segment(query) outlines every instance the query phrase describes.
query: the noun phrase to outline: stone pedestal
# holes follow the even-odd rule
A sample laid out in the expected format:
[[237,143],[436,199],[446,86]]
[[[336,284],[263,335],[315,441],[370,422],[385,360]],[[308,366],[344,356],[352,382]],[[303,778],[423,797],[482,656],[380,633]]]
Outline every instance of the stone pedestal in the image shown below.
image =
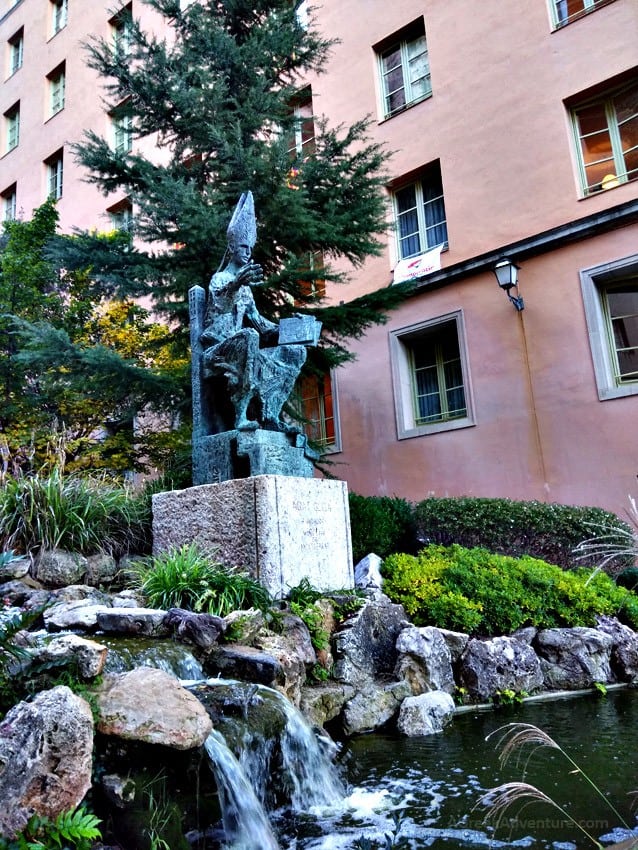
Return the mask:
[[347,486],[341,481],[273,475],[263,475],[192,487],[185,490],[163,492],[153,496],[153,523],[154,553],[193,542],[225,564],[240,567],[256,578],[276,597],[284,596],[305,577],[315,589],[326,590],[354,587]]

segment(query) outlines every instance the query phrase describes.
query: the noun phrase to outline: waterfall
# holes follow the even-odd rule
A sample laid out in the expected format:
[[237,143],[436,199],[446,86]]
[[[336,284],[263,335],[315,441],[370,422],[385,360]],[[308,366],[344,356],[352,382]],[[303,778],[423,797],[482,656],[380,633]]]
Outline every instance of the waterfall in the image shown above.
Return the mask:
[[218,787],[222,815],[222,819],[227,845],[234,850],[279,850],[279,845],[272,831],[266,813],[257,798],[241,766],[226,744],[221,734],[214,730],[206,740],[205,746]]
[[[218,699],[221,715],[205,745],[219,789],[223,825],[229,846],[236,850],[277,850],[278,845],[269,825],[266,810],[275,806],[283,798],[285,807],[297,812],[305,812],[318,807],[333,807],[342,802],[346,793],[332,758],[335,748],[328,738],[319,738],[302,715],[283,694],[265,686],[211,679],[202,687]],[[201,692],[197,695],[206,703],[206,697]],[[265,724],[256,729],[260,721]]]

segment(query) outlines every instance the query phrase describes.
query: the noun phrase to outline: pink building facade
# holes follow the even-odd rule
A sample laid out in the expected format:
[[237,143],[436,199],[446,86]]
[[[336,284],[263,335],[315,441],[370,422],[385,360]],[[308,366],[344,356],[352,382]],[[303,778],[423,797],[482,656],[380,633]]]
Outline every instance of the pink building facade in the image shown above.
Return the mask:
[[[531,0],[509,17],[500,0],[424,0],[322,0],[314,11],[321,30],[338,39],[325,73],[308,81],[315,115],[326,115],[333,126],[371,115],[370,135],[394,153],[387,166],[388,234],[384,252],[351,273],[351,285],[327,293],[335,302],[391,285],[402,269],[417,269],[416,290],[388,320],[351,345],[358,359],[334,372],[331,391],[317,401],[336,474],[356,492],[420,499],[430,494],[492,496],[598,505],[621,513],[638,487],[638,444],[634,425],[638,412],[638,4],[633,0]],[[4,0],[0,21],[2,56],[0,190],[3,217],[25,215],[58,189],[61,225],[108,229],[128,214],[125,197],[105,198],[85,183],[69,147],[88,127],[111,137],[114,144],[130,144],[125,129],[103,110],[98,83],[80,46],[89,33],[124,39],[126,15],[150,19],[148,10],[136,0],[113,12],[113,3],[72,0]],[[508,294],[525,299],[522,311],[499,289],[493,269],[505,257],[518,266],[519,287]]]

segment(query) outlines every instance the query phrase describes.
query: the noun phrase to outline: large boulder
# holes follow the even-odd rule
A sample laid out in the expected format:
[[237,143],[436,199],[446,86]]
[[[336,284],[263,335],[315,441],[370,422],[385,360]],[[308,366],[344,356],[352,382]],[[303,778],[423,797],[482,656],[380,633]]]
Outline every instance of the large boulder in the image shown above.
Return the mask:
[[167,612],[159,609],[137,608],[126,607],[122,608],[108,608],[97,613],[97,627],[106,634],[117,635],[158,637],[168,636],[170,629],[165,620]]
[[0,726],[0,836],[11,837],[22,830],[33,814],[54,818],[63,811],[75,810],[91,786],[93,735],[93,721],[91,709],[87,702],[66,687],[62,686],[38,693],[30,703],[22,702],[9,711]]
[[118,564],[114,556],[108,553],[99,553],[87,557],[87,569],[85,577],[86,583],[92,586],[98,587],[104,584],[108,585],[112,583],[118,574],[119,570]]
[[271,654],[253,647],[236,644],[216,645],[206,661],[206,669],[226,679],[238,679],[265,685],[275,688],[283,684],[285,676],[281,663]]
[[30,652],[38,662],[51,663],[65,663],[70,662],[76,665],[79,676],[85,679],[95,678],[103,672],[108,650],[106,646],[75,634],[66,634],[68,635],[57,636]]
[[538,656],[528,644],[513,637],[497,637],[490,640],[470,639],[459,663],[459,678],[461,686],[465,687],[473,699],[488,700],[501,691],[509,690],[530,693],[543,687],[543,674]]
[[537,635],[534,644],[539,657],[544,679],[545,687],[550,690],[575,690],[593,687],[596,682],[605,683],[616,681],[611,669],[611,653],[614,640],[610,635],[592,628],[582,627],[560,628],[540,630]]
[[598,630],[610,636],[613,641],[611,657],[611,664],[613,672],[621,682],[638,683],[638,634],[627,626],[619,622],[615,617],[601,616],[598,620]]
[[87,572],[88,564],[86,557],[78,553],[68,552],[61,549],[44,550],[38,555],[34,567],[34,577],[46,587],[53,588],[59,588],[77,584]]
[[401,734],[411,737],[433,734],[440,731],[449,723],[453,716],[455,708],[453,699],[447,692],[439,691],[432,692],[406,698],[401,705],[397,722],[397,729]]
[[102,734],[167,746],[180,750],[187,750],[201,746],[212,730],[212,724],[205,709],[193,694],[181,686],[177,678],[161,670],[143,667],[122,674],[107,676],[100,687],[95,691],[98,714],[98,729]]
[[395,670],[396,679],[408,681],[413,695],[417,695],[432,691],[442,690],[451,693],[455,686],[452,668],[452,657],[447,642],[439,630],[433,627],[418,628],[413,625],[401,631],[397,640],[398,661]]
[[409,623],[402,605],[391,603],[385,596],[378,599],[370,600],[355,614],[335,636],[335,653],[334,679],[359,689],[376,680],[388,680],[392,679],[398,657],[396,647],[396,642],[399,634]]
[[327,682],[319,685],[307,686],[302,688],[300,704],[300,710],[312,725],[321,728],[339,716],[345,704],[354,697],[355,691],[351,686],[332,682]]
[[345,704],[342,712],[341,719],[343,733],[348,736],[370,732],[383,726],[393,719],[398,712],[402,703],[411,693],[409,686],[406,682],[399,683],[395,682],[383,686],[378,684],[370,683]]
[[295,706],[299,707],[301,696],[301,689],[307,678],[307,670],[317,663],[317,658],[308,628],[301,618],[287,613],[282,620],[283,634],[277,634],[264,631],[255,639],[256,647],[274,657],[279,663],[283,672],[283,677],[278,687]]
[[170,608],[165,616],[164,623],[178,639],[194,645],[202,649],[207,650],[217,643],[218,639],[224,632],[227,625],[222,618],[206,613],[197,613],[179,608]]

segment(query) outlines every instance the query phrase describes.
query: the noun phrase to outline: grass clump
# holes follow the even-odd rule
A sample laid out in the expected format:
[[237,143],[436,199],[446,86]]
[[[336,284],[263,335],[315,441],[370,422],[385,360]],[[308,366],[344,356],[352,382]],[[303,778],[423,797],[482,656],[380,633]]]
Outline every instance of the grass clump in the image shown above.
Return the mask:
[[532,625],[540,628],[594,626],[598,614],[615,615],[634,628],[638,628],[638,598],[630,591],[618,586],[605,573],[582,570],[566,572],[559,567],[528,556],[517,558],[496,554],[481,548],[468,549],[458,545],[449,546],[429,545],[418,556],[394,555],[386,559],[384,567],[384,591],[393,601],[402,603],[416,626],[430,625],[487,636],[506,634],[524,626]]
[[0,549],[11,549],[24,553],[59,548],[89,554],[105,551],[118,554],[137,549],[149,537],[150,513],[147,502],[136,497],[126,488],[109,480],[106,476],[89,476],[72,473],[65,475],[59,467],[50,471],[15,477],[8,477],[0,488]]
[[257,608],[266,612],[271,604],[270,594],[259,582],[242,572],[228,568],[215,561],[193,543],[132,563],[128,575],[130,584],[144,595],[152,607],[163,609],[178,607],[200,613],[208,613],[223,617],[233,611]]

